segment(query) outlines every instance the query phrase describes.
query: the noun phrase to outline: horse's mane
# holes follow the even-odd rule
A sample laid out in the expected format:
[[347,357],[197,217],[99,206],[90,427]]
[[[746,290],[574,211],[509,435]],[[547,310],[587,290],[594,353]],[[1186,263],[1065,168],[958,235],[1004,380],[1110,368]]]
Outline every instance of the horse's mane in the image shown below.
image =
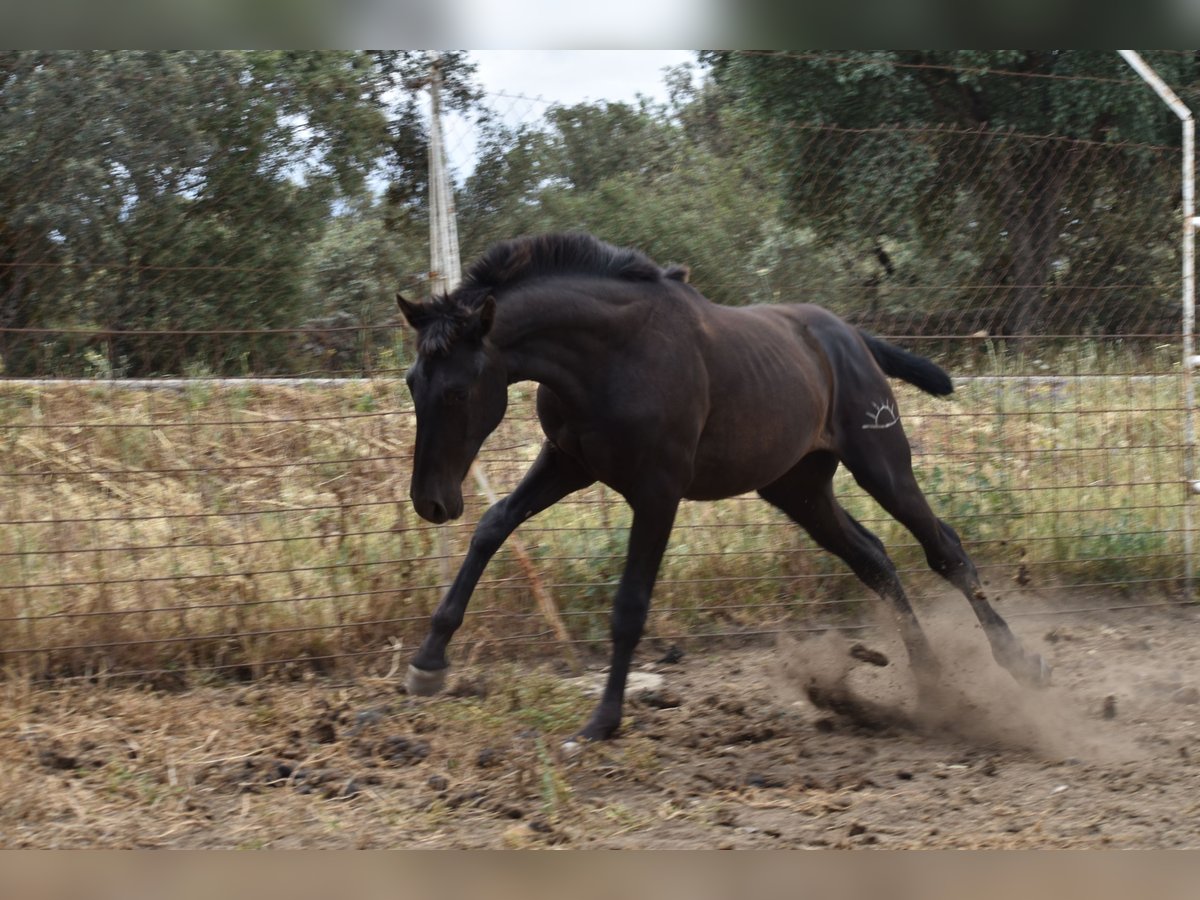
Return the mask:
[[584,232],[559,232],[539,235],[524,236],[494,244],[468,268],[461,291],[484,290],[497,292],[535,278],[559,275],[577,275],[633,281],[655,281],[664,276],[664,270],[642,252],[629,248],[618,248]]
[[425,305],[426,323],[420,330],[418,346],[421,353],[444,354],[454,341],[460,338],[473,313],[479,310],[485,299],[537,278],[570,275],[650,283],[664,278],[680,281],[687,281],[687,267],[675,266],[664,269],[643,253],[631,248],[619,248],[584,232],[557,232],[520,237],[495,243],[468,267],[463,282],[449,294],[435,297]]

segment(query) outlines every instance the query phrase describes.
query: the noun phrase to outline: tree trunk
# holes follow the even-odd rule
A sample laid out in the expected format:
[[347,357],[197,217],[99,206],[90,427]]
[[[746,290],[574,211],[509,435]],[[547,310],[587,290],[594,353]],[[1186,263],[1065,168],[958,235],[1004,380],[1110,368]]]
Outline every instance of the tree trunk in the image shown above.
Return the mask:
[[1008,333],[1022,339],[1038,331],[1046,319],[1048,291],[1053,261],[1059,242],[1063,208],[1063,195],[1077,162],[1069,150],[1054,144],[1044,144],[1022,160],[1007,154],[991,169],[996,175],[989,186],[997,200],[1002,231],[1007,237],[1007,281],[1011,289],[1004,301],[1009,310],[1004,318]]

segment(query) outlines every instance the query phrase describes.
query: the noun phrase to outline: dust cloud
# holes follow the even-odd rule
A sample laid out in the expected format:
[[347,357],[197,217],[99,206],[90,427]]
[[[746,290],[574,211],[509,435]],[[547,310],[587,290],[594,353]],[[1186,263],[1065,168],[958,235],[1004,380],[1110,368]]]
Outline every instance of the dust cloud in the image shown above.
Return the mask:
[[[942,736],[982,747],[1026,751],[1047,759],[1098,762],[1132,761],[1144,757],[1144,751],[1113,722],[1105,720],[1073,687],[1054,685],[1041,691],[1020,685],[994,661],[984,634],[967,609],[964,616],[944,602],[936,611],[922,611],[921,618],[942,668],[941,680],[934,689],[919,693],[905,650],[891,622],[881,620],[865,639],[830,631],[799,639],[785,636],[779,639],[776,677],[784,689],[805,700],[823,714],[832,713],[866,729],[904,729],[932,737]],[[1096,660],[1097,678],[1119,685],[1124,676]],[[1040,638],[1021,634],[1027,646],[1041,652]]]

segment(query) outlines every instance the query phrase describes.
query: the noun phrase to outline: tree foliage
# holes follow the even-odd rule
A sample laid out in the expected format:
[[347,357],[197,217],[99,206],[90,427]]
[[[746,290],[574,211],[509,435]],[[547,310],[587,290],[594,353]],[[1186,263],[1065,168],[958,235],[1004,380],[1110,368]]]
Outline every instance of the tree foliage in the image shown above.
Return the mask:
[[[456,190],[464,260],[496,240],[530,232],[576,227],[690,267],[697,286],[718,302],[814,301],[887,330],[934,330],[981,327],[1016,334],[1059,329],[1129,330],[1132,311],[1157,316],[1175,292],[1177,225],[1168,213],[1178,186],[1178,122],[1112,51],[709,52],[668,75],[669,101],[551,106],[519,121],[487,114],[467,53],[440,54],[444,106],[473,116],[479,141],[474,168]],[[112,373],[286,372],[328,367],[313,323],[380,325],[391,319],[396,286],[416,292],[428,264],[427,88],[434,57],[425,52],[0,51],[0,355],[3,374],[80,371],[80,360]],[[1147,56],[1178,90],[1197,88],[1195,55],[1164,52]],[[344,340],[331,358],[352,359]],[[279,331],[306,328],[296,340]]]
[[[1121,256],[1127,264],[1144,270],[1160,265],[1161,243],[1146,241],[1144,255],[1129,251],[1127,234],[1093,227],[1097,203],[1118,196],[1132,218],[1158,224],[1142,201],[1161,211],[1162,197],[1171,195],[1173,173],[1154,149],[1178,145],[1179,122],[1113,51],[909,51],[781,53],[710,53],[705,57],[717,82],[754,117],[768,126],[774,160],[784,180],[789,221],[814,227],[826,244],[849,246],[860,259],[879,252],[881,244],[934,265],[934,271],[956,270],[960,284],[990,283],[1008,287],[996,320],[1004,330],[1023,335],[1051,319],[1070,288],[1046,291],[1044,285],[1073,283],[1096,260]],[[1149,53],[1149,60],[1173,85],[1194,87],[1200,74],[1192,54]],[[972,298],[951,292],[936,304],[963,306]],[[919,281],[930,276],[918,268],[908,273]],[[1145,189],[1135,194],[1123,188],[1133,182]]]
[[[425,133],[414,108],[429,62],[424,54],[325,52],[6,52],[0,57],[0,219],[0,328],[17,329],[69,327],[103,332],[273,329],[297,324],[321,304],[313,292],[311,251],[347,204],[361,203],[373,178],[403,185],[388,197],[400,209],[423,188]],[[115,364],[140,373],[171,370],[191,351],[177,346],[156,350],[152,342],[121,334],[108,343]],[[44,369],[53,345],[11,333],[2,352],[9,373]],[[463,59],[450,59],[452,93],[461,104],[471,99]],[[230,337],[212,364],[222,369],[246,353],[245,339]]]
[[690,107],[698,98],[689,94],[670,105],[603,103],[551,108],[539,123],[512,128],[497,122],[484,139],[478,165],[464,187],[459,206],[465,255],[469,256],[499,236],[557,229],[586,229],[614,243],[640,246],[662,262],[686,262],[712,298],[736,304],[766,297],[755,293],[755,254],[773,227],[779,195],[772,176],[751,166],[744,143],[735,152],[701,129],[689,127]]

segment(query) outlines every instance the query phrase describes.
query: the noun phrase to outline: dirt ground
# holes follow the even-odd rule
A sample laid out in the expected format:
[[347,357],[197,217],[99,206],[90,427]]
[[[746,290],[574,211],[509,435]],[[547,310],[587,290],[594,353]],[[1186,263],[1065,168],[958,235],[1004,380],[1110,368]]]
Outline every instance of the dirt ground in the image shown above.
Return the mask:
[[[7,684],[0,706],[0,844],[6,847],[138,847],[771,848],[1200,847],[1200,613],[1191,607],[1015,619],[1013,628],[1054,666],[1054,686],[1040,693],[1021,688],[993,665],[978,629],[958,615],[924,616],[947,671],[945,697],[935,712],[917,712],[900,650],[884,631],[820,637],[732,651],[683,646],[678,653],[649,641],[640,651],[642,677],[661,675],[660,683],[633,687],[620,739],[569,753],[561,742],[590,710],[587,682],[565,678],[554,666],[466,665],[454,673],[449,696],[409,699],[394,678],[268,680],[244,686],[214,685],[173,692],[95,685],[49,689]],[[813,706],[805,688],[840,679],[878,715],[852,718]]]

